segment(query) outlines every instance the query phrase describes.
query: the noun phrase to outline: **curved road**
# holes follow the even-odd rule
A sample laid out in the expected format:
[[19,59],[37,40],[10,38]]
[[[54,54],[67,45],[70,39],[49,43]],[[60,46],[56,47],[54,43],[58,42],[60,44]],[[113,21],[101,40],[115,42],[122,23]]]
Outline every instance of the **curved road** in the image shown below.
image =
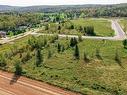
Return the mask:
[[[99,39],[114,40],[122,40],[126,39],[126,35],[122,28],[121,27],[118,22],[118,20],[111,20],[111,24],[112,22],[111,26],[112,28],[115,32],[115,36],[113,37],[104,37],[90,36],[82,36],[83,39]],[[27,36],[31,34],[32,35],[54,35],[52,34],[46,34],[42,33],[38,33],[36,32],[40,30],[36,29],[35,32],[30,31],[23,34],[20,34],[16,36],[6,38],[2,38],[0,41],[0,44],[5,44],[10,42],[21,38]],[[78,38],[78,36],[74,35],[65,35],[61,34],[63,35],[60,34],[57,36],[62,37],[74,37]]]
[[[45,83],[40,82],[33,80],[27,78],[21,77],[17,80],[17,82],[11,85],[10,83],[12,79],[13,75],[12,74],[0,71],[0,95],[77,95],[76,93],[65,91],[59,88],[49,85]],[[119,25],[117,20],[111,20],[112,24],[112,28],[113,28],[115,32],[115,36],[113,37],[100,37],[86,36],[82,36],[84,40],[85,39],[99,39],[116,40],[124,40],[126,37],[126,35],[122,29],[120,25]],[[15,36],[11,38],[5,38],[1,40],[0,41],[1,44],[9,43],[10,42],[21,38],[27,36],[31,34],[32,35],[54,35],[52,34],[45,34],[33,32],[26,32],[26,33],[22,35],[23,34],[21,34],[16,37]],[[59,37],[74,37],[78,38],[78,36],[72,35],[59,35]]]
[[[126,35],[122,28],[121,27],[118,22],[118,20],[111,20],[111,24],[112,22],[111,26],[112,28],[115,32],[115,36],[113,37],[105,37],[91,36],[82,36],[83,39],[99,39],[112,40],[122,40],[126,39]],[[60,34],[57,36],[62,37],[71,37],[69,38],[73,37],[78,38],[78,36],[74,35],[68,35]],[[35,35],[39,35],[37,36],[42,35],[52,35],[54,34],[49,34],[39,33],[33,32],[30,34]]]

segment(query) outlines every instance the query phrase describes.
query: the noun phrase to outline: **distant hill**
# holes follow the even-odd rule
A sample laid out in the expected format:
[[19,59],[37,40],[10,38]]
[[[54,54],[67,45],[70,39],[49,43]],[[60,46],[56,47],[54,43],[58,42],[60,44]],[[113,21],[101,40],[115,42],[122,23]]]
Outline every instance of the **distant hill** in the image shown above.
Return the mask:
[[4,12],[5,11],[11,11],[16,9],[16,11],[19,7],[12,6],[4,5],[0,5],[0,11]]
[[52,6],[43,6],[45,5],[39,6],[34,6],[22,7],[12,6],[4,5],[0,5],[0,12],[8,12],[12,11],[21,12],[56,12],[68,10],[75,10],[79,9],[92,8],[92,9],[99,8],[103,8],[101,7],[108,8],[123,8],[123,7],[127,8],[127,4],[123,4],[109,5],[93,5],[87,4],[89,5],[66,5]]

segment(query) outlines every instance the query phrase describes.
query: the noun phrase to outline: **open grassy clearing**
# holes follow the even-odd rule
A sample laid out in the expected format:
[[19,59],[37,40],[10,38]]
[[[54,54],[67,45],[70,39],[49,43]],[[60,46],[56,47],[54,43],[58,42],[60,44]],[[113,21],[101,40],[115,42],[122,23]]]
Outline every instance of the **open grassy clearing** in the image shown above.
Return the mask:
[[112,30],[111,26],[111,22],[107,20],[109,19],[103,19],[99,18],[101,19],[95,19],[97,18],[93,19],[92,18],[90,19],[84,19],[72,20],[72,21],[74,24],[80,26],[78,25],[85,26],[94,26],[95,32],[97,36],[114,36],[114,30]]
[[[42,66],[38,67],[35,66],[35,59],[36,61],[35,52],[37,50],[31,50],[31,46],[30,48],[28,44],[28,39],[31,37],[29,36],[26,37],[16,41],[13,45],[7,44],[1,46],[0,48],[1,54],[6,53],[10,53],[14,50],[24,50],[21,52],[17,52],[14,56],[8,57],[5,58],[7,65],[5,69],[9,71],[14,72],[14,65],[18,59],[21,64],[23,68],[23,75],[34,79],[46,82],[68,89],[75,91],[82,92],[80,93],[91,95],[126,95],[127,93],[127,70],[126,66],[127,66],[126,60],[127,56],[127,50],[124,49],[121,41],[111,41],[97,40],[95,43],[95,40],[85,40],[81,42],[78,44],[80,53],[80,60],[75,60],[73,55],[74,53],[74,48],[72,48],[68,47],[69,43],[70,43],[70,39],[63,39],[55,40],[55,42],[50,42],[52,37],[42,36],[41,35],[38,39],[42,42],[45,38],[49,39],[46,47],[41,50],[42,53],[44,58],[44,62],[43,62]],[[115,61],[115,60],[116,49],[118,49],[119,55],[123,63],[119,64]],[[57,47],[58,43],[65,46],[65,48],[64,52],[57,53]],[[90,59],[90,62],[86,63],[83,59],[84,51],[87,53]],[[100,54],[103,60],[98,59],[96,56],[96,50],[100,48]],[[30,59],[24,62],[22,62],[23,56],[24,58],[29,51],[30,55]],[[48,57],[48,51],[51,50],[52,54],[52,55],[49,59]]]
[[127,32],[127,18],[123,18],[122,20],[121,18],[119,22],[125,32]]
[[[47,33],[56,33],[60,34],[75,35],[84,35],[88,36],[85,34],[84,33],[84,27],[93,27],[94,29],[94,33],[95,31],[96,36],[114,36],[114,30],[112,30],[111,25],[111,21],[110,23],[109,19],[95,18],[91,18],[81,19],[82,18],[74,20],[67,21],[64,23],[59,24],[57,23],[48,23],[48,30],[45,30],[43,26],[41,31],[38,32]],[[93,35],[88,35],[91,36],[95,36]],[[60,30],[59,28],[60,25]]]

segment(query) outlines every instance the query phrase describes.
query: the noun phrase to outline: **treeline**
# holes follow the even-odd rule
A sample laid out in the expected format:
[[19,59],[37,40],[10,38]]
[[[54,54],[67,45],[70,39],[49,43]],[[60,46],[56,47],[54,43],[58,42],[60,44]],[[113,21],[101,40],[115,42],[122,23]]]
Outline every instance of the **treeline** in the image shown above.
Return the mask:
[[34,13],[32,12],[37,12],[52,13],[65,13],[71,17],[71,18],[74,17],[78,17],[80,16],[85,17],[83,16],[88,17],[98,17],[102,16],[106,17],[104,16],[119,17],[126,17],[127,15],[127,4],[117,4],[115,5],[73,5],[63,6],[65,5],[61,6],[39,6],[23,7],[17,7],[19,8],[13,7],[15,8],[11,7],[10,7],[6,9],[4,8],[2,11],[2,7],[6,7],[7,6],[2,6],[1,9],[1,11],[6,12],[13,12],[13,11],[21,13],[22,12],[27,12],[25,13],[29,12]]
[[0,16],[0,31],[10,32],[11,31],[15,33],[21,32],[25,32],[25,29],[28,28],[35,27],[35,25],[40,23],[40,18],[41,18],[39,14],[33,14],[35,13],[31,14],[32,13],[17,14],[8,13],[7,15],[7,13],[5,14],[1,13]]

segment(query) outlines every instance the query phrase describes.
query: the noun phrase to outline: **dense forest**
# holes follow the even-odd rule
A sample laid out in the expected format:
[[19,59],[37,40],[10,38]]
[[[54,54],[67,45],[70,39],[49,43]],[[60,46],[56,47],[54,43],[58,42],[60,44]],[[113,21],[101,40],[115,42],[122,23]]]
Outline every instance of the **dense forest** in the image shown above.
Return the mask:
[[27,28],[31,28],[37,26],[35,25],[40,23],[41,16],[38,14],[29,14],[31,13],[20,14],[6,13],[1,13],[0,16],[0,30],[3,31],[10,33],[12,30],[14,34],[18,34],[22,32],[25,32]]

